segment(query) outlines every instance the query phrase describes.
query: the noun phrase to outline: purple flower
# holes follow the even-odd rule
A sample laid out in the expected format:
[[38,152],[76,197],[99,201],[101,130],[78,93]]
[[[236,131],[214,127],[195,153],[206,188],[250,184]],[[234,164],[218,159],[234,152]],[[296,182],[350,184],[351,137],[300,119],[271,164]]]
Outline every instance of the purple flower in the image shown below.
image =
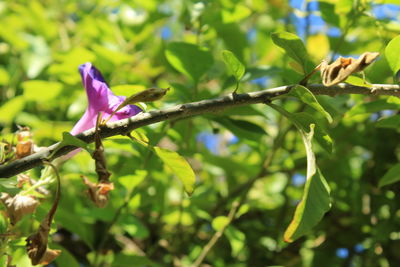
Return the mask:
[[[84,131],[95,127],[98,112],[102,112],[104,119],[107,119],[112,113],[124,100],[126,96],[116,96],[109,88],[100,72],[90,63],[86,63],[79,66],[79,71],[81,75],[83,84],[86,90],[88,101],[88,107],[83,115],[70,132],[73,136]],[[110,120],[111,121],[119,120],[133,116],[143,111],[138,107],[134,105],[129,105],[120,109]]]

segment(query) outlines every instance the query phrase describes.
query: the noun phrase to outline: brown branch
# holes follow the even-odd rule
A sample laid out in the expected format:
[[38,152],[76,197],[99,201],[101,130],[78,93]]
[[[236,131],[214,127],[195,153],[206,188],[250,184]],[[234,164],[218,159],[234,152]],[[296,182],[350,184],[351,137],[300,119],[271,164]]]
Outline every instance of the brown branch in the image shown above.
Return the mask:
[[[178,105],[160,110],[156,110],[142,113],[128,119],[124,119],[116,122],[108,123],[106,126],[101,128],[100,137],[104,138],[117,135],[125,135],[135,129],[148,125],[163,121],[186,118],[207,113],[217,112],[232,107],[251,104],[262,103],[273,100],[274,98],[288,93],[295,85],[289,85],[253,92],[241,94],[232,94],[212,99]],[[66,146],[60,149],[53,155],[51,155],[59,143],[56,143],[36,153],[5,165],[0,165],[0,178],[7,178],[41,165],[43,160],[52,160],[68,153],[77,148],[73,146]],[[387,95],[400,97],[400,85],[376,84],[370,88],[362,87],[342,83],[337,85],[328,87],[318,84],[312,84],[307,86],[315,95],[328,95],[333,96],[343,94],[384,95]],[[90,143],[94,141],[95,133],[94,129],[91,129],[76,136],[85,142]]]

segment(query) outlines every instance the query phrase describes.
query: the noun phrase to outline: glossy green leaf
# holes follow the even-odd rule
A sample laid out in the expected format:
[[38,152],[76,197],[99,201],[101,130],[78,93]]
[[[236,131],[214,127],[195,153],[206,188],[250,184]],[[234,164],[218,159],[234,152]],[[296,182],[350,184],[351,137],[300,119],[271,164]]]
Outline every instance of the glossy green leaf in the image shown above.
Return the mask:
[[226,66],[231,74],[235,77],[235,79],[239,82],[243,76],[245,72],[245,68],[243,64],[239,61],[233,53],[227,50],[224,50],[222,53],[222,57]]
[[400,163],[397,164],[390,168],[380,180],[379,183],[379,187],[381,187],[395,183],[399,181],[400,181]]
[[361,114],[371,113],[378,112],[384,110],[396,110],[400,109],[400,103],[396,103],[390,102],[384,99],[368,102],[362,102],[352,107],[346,114],[348,117]]
[[194,172],[189,164],[184,157],[180,156],[177,152],[171,151],[164,148],[154,147],[154,150],[159,157],[163,162],[166,165],[171,169],[176,176],[180,179],[183,184],[184,188],[188,195],[193,194],[195,182],[196,180]]
[[213,58],[211,53],[206,49],[193,44],[181,42],[173,42],[168,45],[165,54],[168,61],[175,69],[189,77],[196,83],[197,83],[202,76],[212,67],[213,63]]
[[321,106],[316,98],[312,93],[312,92],[305,87],[300,85],[298,85],[291,89],[291,90],[289,94],[290,95],[298,97],[302,102],[308,105],[314,109],[319,112],[327,119],[330,124],[333,120],[330,114]]
[[391,40],[388,44],[385,49],[385,55],[386,59],[388,62],[390,67],[394,74],[396,74],[400,69],[400,59],[399,55],[400,41],[400,35]]
[[400,127],[400,115],[395,115],[390,117],[382,119],[376,122],[376,127],[385,128],[390,128],[399,129]]
[[[314,133],[314,125],[311,123],[309,132],[304,131],[301,125],[299,125],[297,121],[292,121],[298,129],[301,134],[303,142],[305,146],[307,157],[307,172],[306,177],[307,179],[302,197],[300,203],[297,205],[294,216],[284,235],[284,240],[287,242],[292,242],[304,235],[308,232],[321,220],[324,215],[331,207],[330,196],[330,189],[325,179],[317,167],[314,153],[312,149],[312,140]],[[280,107],[273,104],[268,105],[290,119],[290,113]]]
[[61,92],[63,87],[61,83],[57,82],[53,82],[38,80],[30,80],[32,81],[27,81],[22,83],[22,87],[24,90],[24,96],[27,100],[41,102],[45,102],[53,99],[58,96]]
[[284,31],[280,32],[271,33],[271,37],[274,43],[285,50],[286,54],[301,65],[305,74],[312,69],[312,65],[309,60],[309,58],[306,49],[301,39],[297,35],[287,32]]

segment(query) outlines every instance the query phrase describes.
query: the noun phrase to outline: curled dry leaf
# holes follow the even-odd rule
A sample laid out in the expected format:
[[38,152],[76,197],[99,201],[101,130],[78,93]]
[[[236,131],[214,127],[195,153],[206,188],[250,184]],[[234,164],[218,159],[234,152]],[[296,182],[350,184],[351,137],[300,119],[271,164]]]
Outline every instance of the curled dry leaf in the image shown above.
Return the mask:
[[60,182],[60,178],[56,167],[47,162],[55,171],[57,179],[57,189],[54,202],[51,208],[47,214],[42,221],[37,232],[31,235],[26,239],[27,243],[26,247],[28,255],[33,265],[41,264],[46,265],[55,259],[61,252],[60,250],[52,250],[47,247],[48,243],[48,237],[53,219],[54,216],[57,209],[60,198],[60,191],[61,187]]
[[18,194],[13,197],[12,197],[7,193],[2,193],[0,198],[6,207],[8,215],[10,219],[10,223],[13,225],[19,221],[24,215],[29,214],[34,212],[39,203],[33,196],[28,196],[20,195]]
[[29,127],[20,127],[20,128],[17,133],[17,134],[16,157],[19,159],[27,156],[33,153],[34,148],[34,144],[32,139],[32,135],[30,131]]
[[113,183],[106,181],[108,182],[100,182],[96,184],[91,182],[87,177],[83,176],[81,176],[85,185],[87,186],[87,192],[89,197],[95,204],[97,206],[101,208],[105,207],[107,205],[109,198],[109,191],[113,190],[115,188],[114,187]]
[[331,86],[339,83],[347,79],[351,74],[362,71],[369,65],[379,56],[379,52],[365,52],[357,59],[340,57],[333,62],[334,63],[328,64],[325,60],[319,65],[320,69],[322,81],[325,86]]

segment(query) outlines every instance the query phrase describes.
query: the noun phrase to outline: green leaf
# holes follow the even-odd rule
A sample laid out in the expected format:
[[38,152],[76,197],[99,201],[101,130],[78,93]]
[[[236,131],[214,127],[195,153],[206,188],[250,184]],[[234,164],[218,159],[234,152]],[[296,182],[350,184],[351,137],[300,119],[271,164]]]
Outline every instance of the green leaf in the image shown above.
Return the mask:
[[54,243],[49,245],[49,247],[52,249],[58,249],[62,251],[59,256],[55,259],[55,263],[56,262],[58,267],[77,267],[81,266],[79,264],[73,255],[65,248],[60,245]]
[[69,145],[78,147],[82,148],[86,150],[91,154],[93,153],[92,149],[89,148],[89,144],[88,144],[76,137],[72,135],[68,132],[63,132],[63,135],[62,140],[58,145],[56,148],[49,157],[50,158],[59,150],[63,147]]
[[252,122],[245,120],[234,119],[228,118],[222,118],[217,117],[212,119],[217,122],[233,133],[235,135],[242,139],[248,140],[257,141],[263,136],[267,135],[267,133],[263,128],[256,124]]
[[243,64],[239,61],[233,53],[227,50],[222,51],[222,55],[224,62],[228,69],[230,73],[234,76],[238,83],[240,81],[243,76],[245,72],[245,68]]
[[291,89],[289,95],[297,97],[303,102],[322,114],[327,119],[330,124],[333,120],[331,116],[319,103],[315,96],[305,87],[300,85],[296,85],[295,87]]
[[18,96],[11,99],[5,103],[0,107],[0,122],[6,124],[11,123],[17,114],[24,108],[25,104],[25,100],[23,96]]
[[350,117],[356,115],[370,113],[378,112],[384,110],[396,110],[400,109],[400,103],[389,102],[389,98],[388,100],[382,99],[378,100],[369,102],[362,102],[352,107],[345,115],[345,116]]
[[229,218],[225,216],[218,216],[214,218],[212,222],[212,226],[215,230],[216,231],[220,231],[229,224]]
[[396,182],[400,181],[400,163],[397,164],[390,168],[380,180],[379,183],[379,187],[381,187],[392,184]]
[[355,76],[349,76],[344,82],[351,84],[356,86],[365,87],[371,88],[372,86],[372,85],[368,83],[367,84],[365,80],[359,77]]
[[63,87],[61,83],[57,82],[53,82],[38,80],[30,80],[32,81],[27,81],[22,83],[22,85],[21,85],[24,90],[24,96],[27,100],[41,102],[45,102],[53,99],[59,95],[62,90]]
[[122,227],[122,229],[130,235],[130,236],[135,237],[140,239],[144,239],[148,237],[149,235],[149,231],[143,223],[137,218],[136,217],[129,214],[129,215],[122,217],[118,224]]
[[136,187],[145,179],[148,173],[146,170],[135,170],[135,174],[131,175],[127,175],[120,177],[117,178],[119,183],[120,183],[129,191],[133,190]]
[[231,251],[232,257],[237,257],[240,252],[245,248],[245,245],[246,237],[244,233],[240,231],[236,228],[231,225],[230,225],[225,229],[224,233],[230,243],[232,251],[232,253]]
[[309,114],[304,112],[299,112],[301,113],[290,113],[290,119],[291,121],[295,120],[301,126],[304,131],[308,131],[307,130],[311,124],[315,124],[316,126],[314,130],[314,137],[315,139],[323,149],[329,153],[332,153],[333,149],[333,141],[332,139],[320,122],[316,118]]
[[386,128],[392,128],[396,129],[400,128],[400,115],[396,115],[394,116],[393,116],[379,120],[375,125],[377,126],[375,127]]
[[189,77],[196,83],[197,83],[202,76],[212,67],[213,63],[213,58],[211,53],[207,50],[196,45],[182,42],[173,42],[168,45],[165,54],[168,61],[175,69]]
[[390,67],[394,74],[396,74],[400,69],[400,59],[399,55],[400,39],[400,35],[398,35],[398,36],[392,39],[388,44],[385,49],[385,56],[388,62]]
[[193,193],[194,189],[195,182],[196,180],[194,172],[189,164],[186,159],[181,156],[176,152],[172,151],[162,148],[158,147],[154,147],[154,150],[159,157],[165,165],[167,165],[182,182],[185,190],[189,196]]
[[284,31],[280,32],[276,32],[271,34],[272,41],[278,46],[284,49],[288,56],[293,59],[301,65],[305,74],[309,72],[312,68],[312,64],[309,59],[306,49],[301,39],[297,35],[287,32]]
[[[305,234],[310,230],[321,220],[324,215],[331,207],[330,198],[330,189],[325,179],[317,168],[314,153],[312,149],[312,140],[314,133],[314,125],[310,124],[310,132],[303,131],[301,124],[300,126],[295,120],[293,122],[300,132],[305,146],[307,157],[307,179],[301,201],[296,208],[294,216],[284,235],[284,240],[287,242],[292,242]],[[290,119],[290,113],[280,107],[273,104],[268,104],[273,108]]]

